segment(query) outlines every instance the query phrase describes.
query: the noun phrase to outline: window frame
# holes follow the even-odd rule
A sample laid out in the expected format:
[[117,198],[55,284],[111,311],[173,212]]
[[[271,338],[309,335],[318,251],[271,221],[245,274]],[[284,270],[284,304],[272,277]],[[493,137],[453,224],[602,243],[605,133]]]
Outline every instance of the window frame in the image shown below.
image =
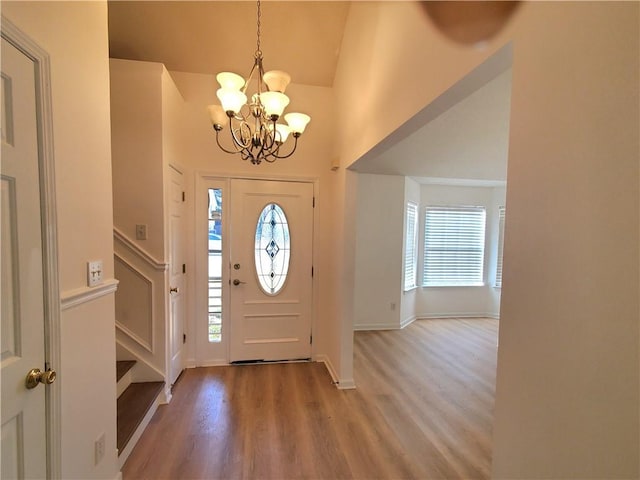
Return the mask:
[[[446,205],[429,205],[425,207],[424,216],[422,274],[422,287],[426,288],[441,287],[472,287],[485,285],[486,231],[487,225],[486,206]],[[437,268],[429,268],[434,263],[429,261],[430,258],[441,265]],[[451,272],[449,277],[445,276],[447,268]],[[436,229],[449,230],[438,233]],[[448,248],[442,245],[448,244],[452,246]],[[471,261],[464,262],[464,257]]]
[[494,288],[502,288],[503,259],[504,249],[504,231],[506,210],[505,206],[499,206],[498,211],[498,241],[496,261],[496,266]]
[[[417,203],[410,201],[406,202],[405,215],[404,244],[403,267],[403,292],[408,292],[418,287],[417,275],[418,265],[418,222],[419,208]],[[412,278],[408,278],[408,265],[411,265]],[[411,210],[413,213],[413,222],[410,222],[409,216]],[[411,233],[408,228],[412,226],[412,238],[410,238]]]

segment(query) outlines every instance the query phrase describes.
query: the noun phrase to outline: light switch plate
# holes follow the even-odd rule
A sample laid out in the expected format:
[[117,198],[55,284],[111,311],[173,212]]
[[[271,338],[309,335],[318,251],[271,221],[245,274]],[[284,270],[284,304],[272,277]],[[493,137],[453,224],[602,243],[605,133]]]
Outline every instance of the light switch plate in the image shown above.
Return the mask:
[[103,281],[103,263],[101,259],[96,261],[91,261],[87,262],[87,283],[89,287],[100,285]]
[[147,225],[145,224],[136,224],[136,239],[139,240],[146,240],[147,238]]

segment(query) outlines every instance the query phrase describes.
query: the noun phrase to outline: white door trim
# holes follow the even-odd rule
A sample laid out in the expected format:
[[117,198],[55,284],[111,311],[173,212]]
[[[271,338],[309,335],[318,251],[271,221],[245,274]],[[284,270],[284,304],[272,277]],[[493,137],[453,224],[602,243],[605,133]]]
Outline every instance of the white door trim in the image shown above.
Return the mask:
[[[41,185],[41,208],[43,219],[43,256],[45,331],[45,369],[57,369],[61,366],[60,327],[60,316],[61,302],[59,290],[58,275],[57,223],[54,166],[53,121],[52,111],[50,61],[48,53],[11,22],[3,15],[1,19],[1,37],[11,44],[34,62],[35,70],[38,151]],[[61,381],[56,381],[46,389],[47,477],[53,479],[61,479]]]
[[[208,181],[219,181],[225,183],[227,194],[231,179],[238,179],[308,183],[313,184],[313,194],[315,201],[313,212],[312,261],[314,268],[314,274],[312,278],[311,323],[311,332],[314,337],[317,330],[317,320],[318,314],[317,310],[319,295],[319,278],[322,273],[318,255],[318,246],[320,242],[320,234],[318,208],[321,193],[319,187],[320,181],[318,177],[287,175],[270,175],[227,173],[214,173],[210,171],[195,171],[195,189],[194,196],[196,197]],[[229,358],[229,352],[228,343],[225,347],[225,362],[218,361],[210,363],[200,357],[198,353],[197,342],[188,344],[190,349],[186,365],[189,367],[228,364]],[[196,286],[195,295],[196,305],[195,312],[198,319],[202,294],[197,283],[204,277],[197,267],[201,263],[197,257],[198,246],[193,244],[196,268],[191,270],[190,282]],[[198,218],[201,213],[196,202],[195,209],[195,218],[191,227],[196,239],[201,232],[198,223]],[[316,341],[311,344],[311,357],[313,361],[320,361],[317,354]],[[197,325],[187,324],[195,329],[193,336],[197,335],[198,330]],[[223,226],[224,235],[227,236],[226,225],[229,221],[224,221]],[[222,321],[229,321],[225,316]]]

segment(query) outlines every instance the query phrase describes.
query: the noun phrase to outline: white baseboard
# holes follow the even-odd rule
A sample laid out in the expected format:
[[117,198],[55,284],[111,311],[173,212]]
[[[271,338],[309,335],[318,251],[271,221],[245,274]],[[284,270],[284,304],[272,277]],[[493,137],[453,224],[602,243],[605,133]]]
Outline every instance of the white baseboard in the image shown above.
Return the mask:
[[170,403],[172,399],[172,395],[171,386],[170,386],[165,383],[165,388],[164,388],[162,397],[159,403],[160,404],[168,404]]
[[377,324],[360,324],[353,327],[354,331],[361,331],[382,330],[396,330],[402,328],[399,324],[395,323],[381,324],[375,323]]
[[336,385],[338,389],[342,390],[355,389],[356,389],[356,385],[354,379],[343,379]]
[[197,363],[193,362],[195,363],[192,365],[186,368],[206,367],[225,366],[230,365],[228,361],[224,359],[212,359],[203,362]]
[[393,330],[397,330],[402,329],[409,325],[413,322],[420,317],[412,316],[401,321],[400,324],[394,323],[386,323],[382,324],[378,323],[372,324],[364,324],[354,325],[354,331],[372,331]]
[[315,357],[315,361],[319,362],[324,363],[326,369],[331,377],[334,384],[337,388],[341,390],[348,389],[355,389],[356,387],[355,383],[353,379],[340,379],[331,361],[327,355],[321,354],[317,354]]
[[333,383],[337,385],[339,383],[339,379],[337,373],[334,368],[330,360],[327,355],[321,354],[317,354],[315,357],[315,361],[323,363],[328,372],[332,379]]
[[412,323],[418,318],[414,315],[403,320],[401,322],[400,328],[402,329],[406,327]]
[[494,313],[480,312],[476,312],[454,313],[446,312],[448,313],[434,313],[420,314],[416,316],[416,319],[440,319],[463,318],[486,318],[499,319],[499,314]]

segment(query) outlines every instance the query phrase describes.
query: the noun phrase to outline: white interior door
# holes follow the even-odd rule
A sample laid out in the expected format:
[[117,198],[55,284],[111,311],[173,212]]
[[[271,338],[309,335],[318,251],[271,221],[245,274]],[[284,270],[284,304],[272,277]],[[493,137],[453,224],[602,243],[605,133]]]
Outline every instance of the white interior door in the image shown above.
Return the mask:
[[185,246],[184,237],[185,229],[183,173],[170,166],[169,190],[170,240],[169,278],[170,290],[170,382],[173,385],[183,368],[184,323],[185,307]]
[[231,183],[231,195],[230,290],[231,335],[229,349],[231,362],[262,360],[269,361],[311,358],[312,276],[313,185],[309,183],[265,181],[233,179]]
[[44,346],[44,299],[39,158],[38,154],[34,62],[2,38],[2,93],[1,97],[2,111],[1,133],[2,147],[0,210],[1,214],[0,261],[2,298],[1,305],[1,422],[2,478],[46,478],[46,467],[45,387],[40,385],[28,390],[25,384],[25,376],[33,368],[45,369]]

